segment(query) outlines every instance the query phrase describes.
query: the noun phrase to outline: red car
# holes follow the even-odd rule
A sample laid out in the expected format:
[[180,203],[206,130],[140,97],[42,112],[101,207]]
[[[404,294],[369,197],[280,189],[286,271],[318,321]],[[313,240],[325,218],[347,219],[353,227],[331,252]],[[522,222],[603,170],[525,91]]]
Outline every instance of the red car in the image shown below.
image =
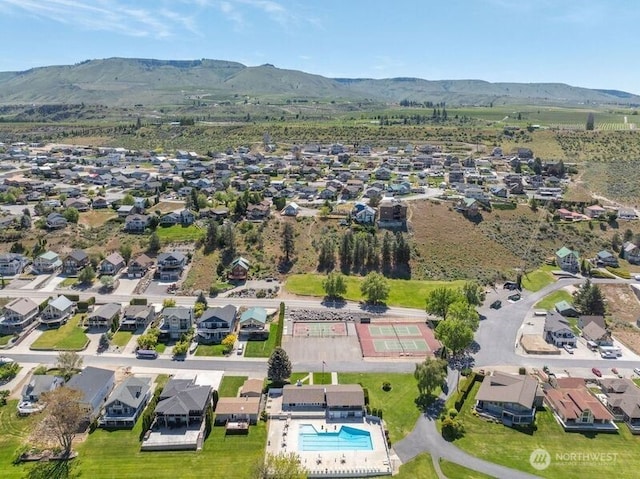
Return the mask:
[[602,377],[602,373],[599,369],[594,367],[593,369],[592,367],[592,373],[598,377]]

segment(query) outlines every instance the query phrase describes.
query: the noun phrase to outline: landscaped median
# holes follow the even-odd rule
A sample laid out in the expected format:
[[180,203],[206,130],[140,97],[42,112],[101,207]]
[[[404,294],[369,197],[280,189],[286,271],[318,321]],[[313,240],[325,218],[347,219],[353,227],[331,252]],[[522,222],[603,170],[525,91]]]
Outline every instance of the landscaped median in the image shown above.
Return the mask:
[[[466,281],[432,281],[387,279],[390,287],[390,292],[386,304],[390,306],[424,309],[426,298],[429,292],[436,288],[446,286],[459,289]],[[323,281],[327,276],[318,274],[299,274],[290,276],[285,284],[285,289],[291,293],[306,296],[324,297]],[[344,276],[347,290],[344,296],[345,300],[356,301],[364,300],[360,290],[360,286],[364,278],[356,276]]]
[[83,350],[87,347],[89,340],[84,329],[80,324],[84,314],[75,314],[67,323],[56,329],[47,330],[42,333],[30,347],[33,350],[79,351]]

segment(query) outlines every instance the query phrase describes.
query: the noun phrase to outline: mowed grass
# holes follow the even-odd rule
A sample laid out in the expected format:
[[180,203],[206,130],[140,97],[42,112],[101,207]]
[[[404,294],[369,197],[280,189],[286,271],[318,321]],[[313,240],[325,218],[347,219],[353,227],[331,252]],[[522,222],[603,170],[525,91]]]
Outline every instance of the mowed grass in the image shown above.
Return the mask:
[[[471,454],[486,460],[516,469],[525,471],[541,477],[571,479],[611,476],[624,479],[637,477],[637,471],[640,466],[640,444],[637,437],[633,436],[625,425],[620,423],[619,434],[590,434],[566,433],[556,421],[551,411],[545,409],[538,412],[536,416],[537,429],[533,433],[529,434],[475,417],[471,412],[480,383],[478,382],[473,387],[458,416],[465,426],[465,436],[455,441],[455,445]],[[551,454],[551,465],[543,471],[536,471],[529,463],[530,454],[537,448],[543,448]],[[577,454],[588,459],[582,460],[562,459],[563,455]],[[602,454],[615,454],[615,460],[600,459]],[[589,454],[597,459],[589,460]]]
[[28,438],[30,430],[38,419],[38,415],[23,417],[18,416],[16,412],[18,400],[11,400],[4,406],[0,407],[0,465],[1,475],[3,479],[23,478],[27,469],[23,466],[12,466],[12,462],[16,456],[16,452],[21,446],[25,444]]
[[201,344],[196,348],[195,356],[216,356],[220,357],[225,355],[225,348],[222,344],[212,345],[205,345]]
[[247,376],[230,376],[224,375],[221,381],[218,392],[219,397],[237,397],[239,390],[248,378]]
[[[443,286],[455,288],[463,285],[465,281],[428,281],[410,280],[388,279],[390,291],[386,304],[390,306],[396,306],[421,309],[425,307],[426,297],[430,291]],[[324,297],[325,295],[322,285],[325,276],[317,274],[301,274],[289,276],[285,285],[286,290],[292,293],[305,296],[313,296]],[[347,291],[344,296],[346,300],[357,301],[364,300],[359,288],[364,278],[352,276],[345,276]]]
[[331,374],[332,373],[328,372],[321,373],[323,372],[319,373],[313,373],[313,383],[318,385],[331,384],[332,384],[331,378]]
[[111,341],[112,345],[120,347],[125,347],[133,336],[133,331],[126,331],[118,330],[114,335]]
[[0,346],[2,346],[7,345],[13,336],[14,335],[0,335]]
[[269,327],[269,336],[266,340],[258,341],[251,340],[246,342],[246,347],[244,356],[248,357],[265,358],[269,357],[275,347],[276,342],[278,325],[277,321],[271,323]]
[[[414,401],[418,396],[418,391],[413,374],[393,373],[386,374],[382,373],[340,373],[338,378],[340,384],[360,384],[369,391],[369,404],[371,408],[381,408],[383,412],[383,418],[388,426],[391,442],[395,443],[405,437],[414,427],[420,412]],[[382,390],[383,382],[390,382],[391,390],[387,392]],[[434,394],[439,394],[438,390]]]
[[494,477],[478,472],[458,464],[445,460],[440,459],[440,467],[445,476],[449,479],[490,479]]
[[540,290],[556,281],[551,271],[555,269],[553,266],[546,265],[536,270],[527,273],[522,276],[522,287],[530,291],[535,292]]
[[550,294],[545,297],[537,303],[534,307],[538,309],[542,309],[549,310],[554,309],[555,304],[563,300],[572,303],[573,299],[572,295],[568,291],[562,290],[557,290]]
[[29,348],[35,350],[50,350],[73,351],[79,351],[84,349],[87,345],[89,340],[83,327],[79,326],[82,314],[76,314],[65,324],[59,328],[44,331]]
[[[431,455],[427,453],[424,453],[417,456],[413,459],[400,467],[399,472],[394,478],[399,479],[437,479],[438,476],[434,468]],[[458,479],[454,476],[446,476],[452,479]],[[463,475],[459,477],[462,479]]]
[[159,227],[155,230],[161,242],[165,244],[167,243],[188,242],[194,242],[198,241],[204,237],[205,230],[193,225],[187,226],[185,227],[181,225],[174,225],[167,227]]

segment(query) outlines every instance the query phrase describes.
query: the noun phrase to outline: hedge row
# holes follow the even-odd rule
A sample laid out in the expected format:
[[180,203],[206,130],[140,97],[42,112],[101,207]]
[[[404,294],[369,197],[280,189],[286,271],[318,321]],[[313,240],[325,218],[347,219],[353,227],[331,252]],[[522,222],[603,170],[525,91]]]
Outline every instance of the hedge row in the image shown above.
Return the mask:
[[473,386],[476,381],[480,381],[481,382],[485,377],[476,373],[472,372],[462,383],[459,387],[454,397],[455,399],[454,406],[457,411],[460,411],[467,397]]
[[285,305],[283,301],[280,304],[278,321],[277,330],[277,336],[275,342],[275,347],[281,347],[282,343],[282,340],[284,329]]
[[147,299],[148,298],[132,298],[130,301],[130,305],[141,305],[145,306],[148,304]]

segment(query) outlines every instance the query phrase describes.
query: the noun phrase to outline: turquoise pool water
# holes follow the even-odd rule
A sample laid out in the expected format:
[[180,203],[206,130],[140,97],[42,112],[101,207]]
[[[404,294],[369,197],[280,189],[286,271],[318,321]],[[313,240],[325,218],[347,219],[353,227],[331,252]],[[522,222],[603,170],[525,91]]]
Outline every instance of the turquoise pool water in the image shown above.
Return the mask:
[[369,451],[373,450],[371,436],[369,432],[353,427],[345,426],[341,426],[338,431],[319,431],[313,426],[308,424],[300,425],[299,436],[299,449],[304,452],[315,451],[350,451],[354,450]]

